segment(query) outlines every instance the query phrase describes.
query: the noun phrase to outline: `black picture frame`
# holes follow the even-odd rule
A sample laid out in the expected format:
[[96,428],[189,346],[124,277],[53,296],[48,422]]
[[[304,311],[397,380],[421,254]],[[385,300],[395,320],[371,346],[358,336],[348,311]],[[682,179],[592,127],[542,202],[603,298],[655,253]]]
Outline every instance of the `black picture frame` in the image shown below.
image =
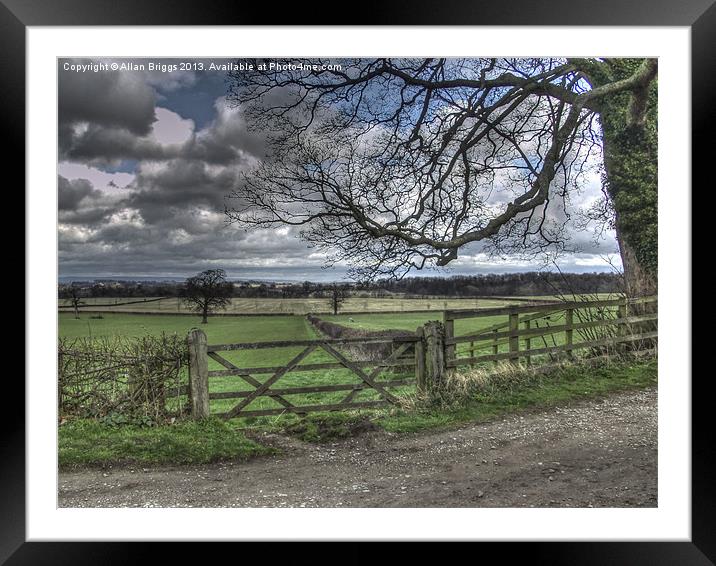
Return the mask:
[[[339,5],[328,2],[313,2],[308,11],[283,9],[270,12],[261,3],[245,4],[230,0],[199,1],[185,0],[20,0],[0,0],[0,96],[6,163],[24,164],[25,132],[25,35],[27,26],[142,25],[316,25],[440,25],[689,26],[692,33],[692,171],[693,187],[713,188],[712,171],[708,171],[713,144],[706,134],[713,132],[716,83],[716,5],[713,0],[602,0],[569,0],[489,2],[470,0],[415,0],[411,3],[363,1],[346,22]],[[530,563],[569,564],[713,564],[716,560],[716,508],[713,479],[716,475],[710,456],[714,455],[708,379],[692,380],[692,533],[691,542],[483,543],[479,558],[486,561],[492,553],[505,556],[504,544],[510,544],[509,554],[519,551],[530,558]],[[107,564],[141,562],[154,543],[57,543],[25,542],[25,424],[24,403],[5,403],[0,448],[0,564]],[[186,547],[172,544],[172,549],[162,548],[163,562],[170,563],[186,555]],[[350,562],[364,562],[371,552],[362,547],[354,552],[341,552]],[[14,399],[24,398],[24,386],[16,377]],[[15,186],[24,186],[24,169],[17,166]]]

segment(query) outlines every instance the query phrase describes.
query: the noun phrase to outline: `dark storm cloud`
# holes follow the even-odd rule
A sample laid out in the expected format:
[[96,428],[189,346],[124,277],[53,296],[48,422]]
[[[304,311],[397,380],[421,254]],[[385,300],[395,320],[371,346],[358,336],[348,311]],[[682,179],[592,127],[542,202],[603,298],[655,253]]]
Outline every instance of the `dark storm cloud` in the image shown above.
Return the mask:
[[226,164],[235,159],[237,155],[249,155],[259,159],[265,158],[268,153],[266,138],[262,133],[250,130],[240,110],[227,107],[222,100],[217,106],[217,117],[208,130],[206,135],[198,136],[186,156],[197,159],[201,159],[213,164]]
[[[124,208],[124,199],[122,195],[118,198],[116,194],[108,193],[98,190],[88,179],[74,179],[70,180],[58,174],[58,218],[61,227],[66,226],[81,227],[87,229],[103,225],[111,216]],[[63,241],[62,233],[59,241]],[[120,195],[122,194],[122,190],[118,189]]]
[[95,189],[91,183],[85,179],[70,180],[58,175],[58,208],[60,211],[69,210],[74,210],[79,206],[80,202],[87,198],[98,197],[101,193]]
[[224,168],[212,172],[205,163],[176,159],[170,161],[157,172],[146,172],[140,171],[133,185],[133,190],[127,200],[128,205],[138,210],[146,222],[153,223],[181,215],[181,211],[196,208],[204,208],[213,212],[223,212],[225,196],[237,185],[239,172],[233,168]]
[[95,123],[91,123],[80,129],[66,128],[60,132],[60,154],[65,159],[79,162],[100,164],[111,163],[123,160],[160,160],[180,158],[187,161],[196,161],[213,165],[234,165],[250,158],[262,159],[267,155],[267,146],[265,138],[261,133],[249,131],[239,111],[225,107],[222,100],[217,109],[218,114],[215,120],[204,129],[191,135],[187,141],[181,144],[163,144],[151,137],[150,132],[141,136],[127,129]]
[[60,265],[62,274],[90,273],[94,275],[127,274],[179,274],[183,276],[213,267],[221,266],[233,277],[247,277],[247,272],[273,273],[275,278],[285,270],[300,269],[315,275],[321,273],[319,260],[308,261],[305,245],[292,235],[277,236],[274,232],[263,231],[251,233],[224,228],[220,219],[209,220],[210,230],[195,229],[208,223],[198,221],[193,232],[190,220],[178,228],[168,222],[149,225],[131,224],[104,224],[89,236],[68,234],[60,240]]
[[154,89],[148,85],[141,75],[135,73],[118,71],[86,72],[76,72],[64,69],[66,65],[81,63],[92,63],[88,60],[60,60],[58,75],[58,115],[60,125],[85,122],[111,127],[124,128],[138,135],[146,135],[155,119],[154,113],[156,94]]
[[96,124],[90,124],[84,132],[77,134],[70,130],[60,141],[63,157],[68,160],[91,163],[95,162],[107,163],[130,159],[134,160],[149,159],[155,160],[164,159],[176,152],[169,151],[160,144],[149,138],[138,136],[129,130],[115,127],[107,127]]
[[[186,90],[185,102],[193,88],[206,88],[201,79],[187,73],[174,77],[148,73],[97,73],[71,74],[61,71],[59,133],[60,159],[73,178],[59,177],[60,199],[59,255],[61,274],[97,274],[190,273],[219,265],[238,277],[245,268],[263,273],[294,269],[320,272],[320,258],[308,259],[310,252],[292,231],[244,231],[226,225],[223,213],[226,195],[236,188],[241,172],[253,161],[266,155],[266,143],[260,132],[250,132],[238,109],[225,105],[223,86],[210,97],[213,117],[198,130],[183,118],[194,113],[175,115],[169,102]],[[113,172],[119,163],[136,162],[129,181],[115,183]],[[166,141],[175,133],[180,142]]]
[[60,223],[70,225],[77,225],[90,226],[97,225],[107,220],[113,214],[113,207],[100,206],[96,207],[70,211],[60,211],[58,218]]

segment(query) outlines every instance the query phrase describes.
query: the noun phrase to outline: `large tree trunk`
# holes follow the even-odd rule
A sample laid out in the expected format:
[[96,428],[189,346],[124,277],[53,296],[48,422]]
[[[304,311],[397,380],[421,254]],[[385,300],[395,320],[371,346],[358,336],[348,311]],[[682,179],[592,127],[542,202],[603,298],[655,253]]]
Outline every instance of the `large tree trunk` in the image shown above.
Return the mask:
[[[600,119],[602,127],[605,174],[605,187],[614,208],[614,223],[624,271],[626,294],[631,298],[656,295],[658,287],[658,220],[657,161],[656,86],[655,80],[640,91],[624,94],[609,100],[600,110]],[[619,62],[625,66],[624,72],[629,72],[629,60]]]
[[[608,140],[605,135],[604,149],[605,153],[606,188],[614,208],[614,224],[624,272],[625,290],[628,297],[634,298],[655,295],[658,289],[658,265],[657,261],[658,245],[657,191],[655,170],[656,166],[656,151],[651,155],[640,143],[636,149],[622,139]],[[653,159],[651,164],[643,161]]]
[[656,274],[652,272],[640,263],[635,251],[626,240],[620,236],[619,226],[617,222],[617,236],[624,273],[625,288],[625,292],[628,297],[641,297],[657,295],[657,281]]

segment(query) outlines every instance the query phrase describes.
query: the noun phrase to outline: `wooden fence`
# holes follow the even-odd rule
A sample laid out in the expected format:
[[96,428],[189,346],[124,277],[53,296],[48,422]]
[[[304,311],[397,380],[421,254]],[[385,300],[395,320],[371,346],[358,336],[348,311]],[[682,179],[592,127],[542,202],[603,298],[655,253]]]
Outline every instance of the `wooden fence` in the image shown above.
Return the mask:
[[[394,337],[372,337],[208,345],[204,331],[193,329],[188,336],[189,354],[189,395],[192,413],[197,419],[209,416],[211,400],[239,399],[230,409],[219,414],[225,418],[276,415],[286,413],[304,414],[317,411],[331,411],[375,407],[396,404],[400,401],[389,389],[414,384],[418,390],[427,390],[441,384],[448,370],[462,366],[476,366],[503,361],[517,363],[524,360],[529,364],[560,358],[574,358],[579,352],[588,356],[608,352],[621,352],[631,345],[643,350],[655,348],[658,321],[656,296],[634,300],[623,299],[560,302],[470,310],[444,310],[442,322],[432,321],[417,329],[414,335]],[[360,380],[356,383],[338,383],[275,387],[290,373],[328,370],[344,368]],[[267,350],[292,349],[296,352],[288,362],[277,366],[241,367],[227,357],[226,352]],[[321,404],[300,404],[287,398],[296,395],[347,392],[340,400]],[[213,379],[237,375],[249,388],[235,391],[210,391],[209,383]],[[376,359],[351,359],[356,346],[364,348],[368,345],[383,345],[382,354]],[[406,368],[412,375],[407,378],[380,378],[386,369]],[[251,408],[251,403],[268,396],[278,405],[270,408]],[[456,335],[456,321],[472,321],[476,329]],[[361,401],[355,397],[363,390],[377,391],[378,399]],[[505,316],[505,320],[483,326],[472,319]],[[331,361],[304,362],[318,351]],[[223,369],[209,369],[210,360]],[[254,376],[270,374],[263,382]],[[543,343],[534,347],[538,339]]]
[[[538,305],[493,308],[476,310],[453,310],[444,312],[443,320],[445,331],[445,355],[447,368],[507,360],[515,363],[523,359],[529,364],[537,357],[547,357],[552,360],[563,355],[571,357],[579,350],[623,350],[626,345],[639,342],[652,348],[658,336],[656,328],[658,320],[656,296],[637,299],[619,299],[588,301],[555,302]],[[481,328],[474,332],[455,336],[455,321],[505,315],[506,320]],[[535,340],[542,340],[542,347],[533,348]],[[492,349],[489,354],[480,353],[487,348]],[[468,348],[457,351],[462,344]],[[552,345],[547,342],[547,336],[552,340]]]

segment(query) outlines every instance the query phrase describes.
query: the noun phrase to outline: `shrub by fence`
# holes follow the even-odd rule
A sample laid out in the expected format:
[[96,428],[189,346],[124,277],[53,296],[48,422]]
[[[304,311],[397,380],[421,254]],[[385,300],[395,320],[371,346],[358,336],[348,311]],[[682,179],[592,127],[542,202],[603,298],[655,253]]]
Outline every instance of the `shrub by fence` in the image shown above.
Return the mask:
[[185,336],[163,334],[136,338],[119,337],[60,339],[58,346],[58,405],[60,417],[73,416],[98,418],[114,414],[151,419],[156,422],[171,416],[180,416],[186,411],[184,395],[186,391],[188,355]]

